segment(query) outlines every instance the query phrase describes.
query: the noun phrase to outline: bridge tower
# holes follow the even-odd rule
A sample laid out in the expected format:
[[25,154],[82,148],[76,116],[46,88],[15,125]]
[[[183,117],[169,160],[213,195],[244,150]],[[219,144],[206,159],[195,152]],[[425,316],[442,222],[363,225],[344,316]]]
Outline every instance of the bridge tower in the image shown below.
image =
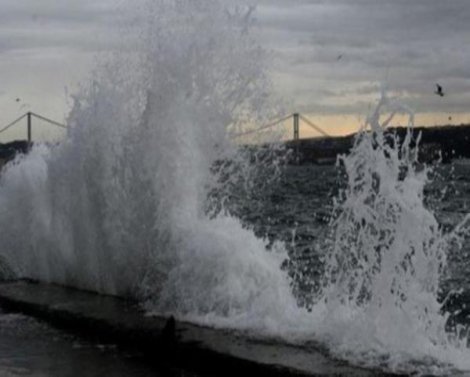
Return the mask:
[[31,112],[27,112],[27,137],[28,143],[31,143],[32,141],[32,120],[31,118],[32,114]]
[[300,137],[299,132],[299,113],[294,113],[293,116],[293,139],[294,141],[298,141]]

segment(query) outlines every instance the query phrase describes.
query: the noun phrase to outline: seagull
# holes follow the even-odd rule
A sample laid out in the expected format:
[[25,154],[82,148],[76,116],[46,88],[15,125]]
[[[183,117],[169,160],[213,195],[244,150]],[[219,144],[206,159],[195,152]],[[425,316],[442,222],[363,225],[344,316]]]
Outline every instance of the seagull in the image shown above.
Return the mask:
[[440,86],[440,85],[436,83],[436,91],[434,92],[435,94],[440,96],[442,97],[444,96],[444,92],[443,91],[442,86]]
[[339,56],[338,54],[337,61],[338,61],[342,59],[343,55],[344,54],[340,54]]

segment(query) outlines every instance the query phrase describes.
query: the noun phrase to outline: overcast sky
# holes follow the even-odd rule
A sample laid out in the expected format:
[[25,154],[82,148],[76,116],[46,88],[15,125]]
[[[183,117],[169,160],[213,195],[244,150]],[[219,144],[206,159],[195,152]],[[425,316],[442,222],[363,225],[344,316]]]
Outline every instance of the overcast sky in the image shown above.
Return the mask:
[[[380,83],[386,81],[393,92],[400,95],[403,101],[416,111],[422,123],[470,122],[470,0],[261,0],[256,13],[258,25],[255,31],[266,48],[272,51],[273,59],[272,76],[276,88],[286,99],[292,112],[299,111],[308,115],[333,133],[350,130],[339,127],[340,122],[353,128],[377,96]],[[111,49],[117,45],[117,25],[122,24],[124,14],[116,10],[116,0],[0,0],[0,127],[16,116],[30,109],[63,122],[68,111],[67,92],[72,92],[91,69],[94,57],[98,52]],[[434,94],[436,82],[444,88],[445,96],[441,97]]]

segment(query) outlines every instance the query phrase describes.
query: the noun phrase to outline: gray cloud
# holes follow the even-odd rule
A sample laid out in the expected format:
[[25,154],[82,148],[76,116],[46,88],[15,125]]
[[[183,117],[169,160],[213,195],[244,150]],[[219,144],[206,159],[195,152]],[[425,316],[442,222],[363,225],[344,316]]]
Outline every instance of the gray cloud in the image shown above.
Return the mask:
[[[119,36],[116,25],[122,25],[126,15],[122,10],[116,8],[115,0],[83,0],[77,1],[55,0],[0,0],[0,92],[0,124],[7,123],[25,111],[23,104],[29,103],[30,109],[62,122],[68,110],[68,102],[64,87],[75,88],[91,69],[94,56],[97,52],[113,48],[117,43]],[[16,97],[21,99],[20,103],[15,102]],[[20,137],[24,131],[19,127]],[[15,137],[14,129],[11,136]]]
[[[292,103],[293,111],[345,114],[363,112],[377,94],[380,81],[388,81],[393,93],[402,95],[406,102],[420,112],[469,112],[470,91],[470,1],[464,0],[258,0],[259,5],[255,16],[258,22],[254,31],[266,47],[273,51],[272,75],[276,88]],[[54,111],[65,108],[64,87],[83,77],[90,69],[94,53],[118,47],[123,27],[132,28],[134,20],[126,10],[137,6],[135,1],[120,1],[120,6],[116,8],[116,0],[82,0],[78,1],[56,0],[0,0],[0,111],[7,114],[11,96],[18,94],[43,107],[47,107],[46,101],[51,101]],[[433,95],[436,82],[442,83],[447,95],[442,98]],[[38,93],[48,93],[39,98]]]
[[[468,112],[468,96],[470,92],[470,51],[468,44],[470,33],[470,3],[466,0],[443,1],[439,0],[354,0],[331,0],[327,1],[317,1],[263,2],[259,8],[259,17],[263,39],[277,54],[282,63],[277,64],[276,70],[290,70],[292,79],[298,84],[291,84],[292,89],[298,85],[302,99],[297,101],[303,107],[318,110],[327,99],[368,94],[363,91],[371,82],[388,81],[396,92],[406,93],[413,101],[419,111],[444,111],[449,108],[453,111]],[[435,82],[440,82],[450,93],[437,105],[434,100],[433,92]],[[347,111],[344,105],[322,106],[333,113]],[[311,95],[307,94],[306,81],[314,88]],[[294,90],[287,95],[295,97],[299,90]],[[350,106],[359,108],[359,102]],[[328,90],[321,91],[318,86]]]
[[[39,50],[43,48],[58,48],[76,50],[98,51],[111,48],[116,45],[115,41],[119,38],[117,26],[125,27],[127,14],[124,6],[117,7],[115,0],[83,0],[79,1],[47,0],[36,1],[32,0],[0,0],[0,53],[26,49]],[[126,23],[133,22],[130,16]]]

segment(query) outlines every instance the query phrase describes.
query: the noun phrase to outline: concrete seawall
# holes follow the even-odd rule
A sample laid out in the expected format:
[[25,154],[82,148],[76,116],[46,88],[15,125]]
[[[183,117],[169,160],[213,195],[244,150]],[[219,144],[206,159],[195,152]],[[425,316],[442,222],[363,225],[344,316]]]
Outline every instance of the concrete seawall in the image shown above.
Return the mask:
[[388,375],[376,370],[368,370],[351,366],[329,357],[318,349],[297,347],[271,342],[262,342],[254,340],[235,332],[206,328],[162,317],[146,316],[136,304],[111,296],[105,296],[54,285],[21,281],[0,283],[0,306],[5,310],[19,312],[39,318],[59,327],[94,340],[112,342],[122,346],[139,350],[155,363],[170,365],[191,370],[196,372],[220,375],[238,375],[248,373],[260,376],[354,376],[359,377]]

